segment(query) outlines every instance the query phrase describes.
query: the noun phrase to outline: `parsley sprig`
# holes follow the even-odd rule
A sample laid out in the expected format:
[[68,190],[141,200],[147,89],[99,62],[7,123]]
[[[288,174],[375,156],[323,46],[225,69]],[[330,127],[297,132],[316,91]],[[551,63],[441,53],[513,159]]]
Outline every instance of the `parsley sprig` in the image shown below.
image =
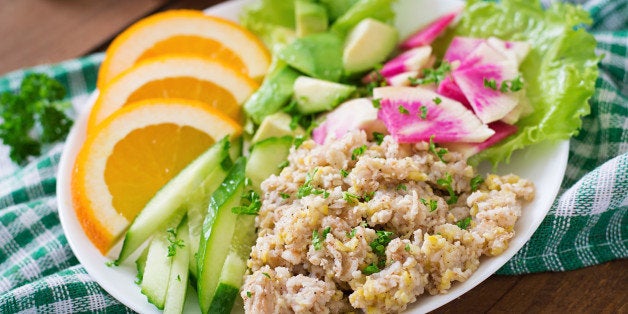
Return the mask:
[[304,184],[300,186],[297,192],[297,198],[301,198],[305,197],[309,195],[320,195],[322,194],[324,198],[330,197],[329,196],[329,192],[326,191],[322,189],[315,189],[312,185],[312,181],[314,177],[318,170],[318,168],[315,168],[312,173],[307,173],[306,176]]
[[231,208],[232,213],[236,214],[249,215],[256,215],[258,214],[262,204],[260,197],[254,190],[250,190],[243,195],[241,203],[242,205]]
[[470,183],[471,191],[476,191],[479,187],[484,181],[484,179],[481,175],[477,175],[470,180]]
[[447,75],[451,72],[451,64],[446,61],[441,61],[438,67],[434,69],[423,69],[423,78],[417,78],[409,77],[410,84],[413,86],[429,84],[433,83],[437,84],[443,80],[444,80]]
[[449,195],[449,199],[447,200],[447,204],[454,204],[457,202],[458,198],[453,189],[453,180],[450,173],[446,173],[445,178],[442,178],[437,180],[437,184],[446,189]]
[[322,248],[322,244],[326,238],[327,234],[329,234],[331,230],[331,227],[327,227],[319,234],[318,230],[313,230],[312,235],[312,246],[313,246],[315,250],[319,250]]
[[[17,163],[23,164],[29,156],[35,156],[41,153],[42,144],[52,143],[64,139],[68,133],[73,122],[63,111],[71,107],[70,101],[64,100],[67,92],[62,84],[49,76],[39,73],[31,73],[24,78],[21,84],[19,93],[15,94],[8,92],[0,94],[0,136],[0,141],[6,145],[10,146],[10,158]],[[39,135],[32,131],[40,129]]]
[[181,248],[185,247],[185,244],[183,240],[175,238],[177,237],[177,232],[175,228],[168,228],[167,231],[168,234],[167,239],[169,243],[167,250],[168,250],[167,257],[171,257],[177,254],[176,253],[177,248]]
[[523,88],[523,82],[521,76],[517,76],[517,77],[511,80],[505,80],[499,85],[496,80],[492,79],[484,78],[483,81],[484,87],[491,89],[495,91],[499,91],[503,93],[510,92],[517,92]]
[[439,158],[443,163],[448,163],[443,158],[444,155],[448,153],[448,150],[444,148],[439,148],[437,149],[433,140],[435,136],[433,135],[431,135],[429,141],[429,150]]
[[386,258],[385,253],[386,247],[391,241],[394,236],[393,232],[381,230],[377,230],[376,233],[377,238],[374,239],[369,245],[374,253],[378,256],[378,263],[372,263],[365,267],[362,271],[365,275],[368,275],[379,272],[381,269],[385,267],[386,262]]

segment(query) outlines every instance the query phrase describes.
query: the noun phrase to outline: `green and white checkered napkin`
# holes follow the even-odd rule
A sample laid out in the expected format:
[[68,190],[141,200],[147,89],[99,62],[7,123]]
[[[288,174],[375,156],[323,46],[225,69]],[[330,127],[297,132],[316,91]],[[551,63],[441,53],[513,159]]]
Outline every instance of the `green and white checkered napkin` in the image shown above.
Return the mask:
[[[532,238],[498,273],[503,274],[520,274],[547,271],[564,271],[628,257],[628,16],[628,0],[594,0],[582,2],[595,21],[591,28],[598,42],[597,53],[605,56],[599,65],[601,75],[596,84],[597,89],[591,100],[591,114],[583,119],[583,126],[580,134],[571,140],[569,162],[559,195],[546,218]],[[41,157],[20,168],[8,161],[8,148],[0,146],[0,313],[31,312],[132,312],[105,292],[86,272],[73,255],[60,225],[55,197],[56,173],[62,145],[52,147]],[[69,96],[78,112],[95,86],[97,69],[102,59],[102,53],[88,57],[11,73],[0,79],[0,92],[17,89],[25,74],[32,71],[48,73],[68,87]]]

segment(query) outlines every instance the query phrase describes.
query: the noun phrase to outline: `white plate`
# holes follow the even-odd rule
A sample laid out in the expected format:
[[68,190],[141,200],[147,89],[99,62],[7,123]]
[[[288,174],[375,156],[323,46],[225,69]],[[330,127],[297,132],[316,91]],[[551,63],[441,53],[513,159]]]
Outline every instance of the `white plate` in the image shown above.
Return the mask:
[[[535,200],[526,206],[515,228],[516,234],[507,250],[500,256],[482,259],[479,267],[467,282],[454,284],[447,294],[432,296],[423,296],[407,310],[411,313],[421,313],[433,310],[460,296],[486,279],[503,265],[527,242],[543,220],[558,192],[566,168],[569,148],[569,141],[539,144],[517,152],[513,156],[510,164],[501,166],[497,172],[502,174],[515,173],[534,182],[537,190]],[[141,313],[159,313],[153,305],[149,304],[134,281],[136,276],[135,264],[131,263],[116,267],[105,266],[109,259],[101,255],[88,239],[82,229],[77,219],[72,204],[70,186],[71,173],[76,156],[85,138],[87,112],[96,99],[95,92],[82,111],[69,136],[60,161],[57,186],[57,198],[59,205],[60,220],[69,243],[77,258],[87,271],[107,292],[130,308]],[[397,2],[397,12],[404,12],[398,15],[400,20],[397,25],[402,28],[402,34],[409,34],[408,29],[415,29],[437,16],[461,5],[459,0],[436,1],[422,0],[405,0]],[[236,20],[243,5],[250,0],[239,0],[224,3],[206,10],[208,13]],[[196,294],[193,289],[188,289],[189,293],[184,310],[187,313],[199,312]],[[411,7],[420,7],[428,3],[430,7],[429,14],[411,14],[407,12],[425,12],[429,10],[416,10]]]

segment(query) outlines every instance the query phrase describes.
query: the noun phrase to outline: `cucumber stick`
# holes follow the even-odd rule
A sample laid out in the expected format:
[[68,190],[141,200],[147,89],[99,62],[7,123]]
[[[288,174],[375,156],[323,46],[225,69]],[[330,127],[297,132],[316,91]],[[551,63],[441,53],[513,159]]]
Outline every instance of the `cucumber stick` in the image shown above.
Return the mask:
[[253,146],[246,169],[246,176],[251,179],[254,188],[259,194],[261,182],[273,174],[278,174],[281,170],[280,165],[286,161],[291,145],[292,147],[293,138],[289,136],[282,137],[274,137],[268,138],[257,143]]
[[229,149],[229,142],[227,138],[223,138],[209,149],[198,157],[165,185],[155,195],[142,210],[134,220],[126,234],[122,249],[115,263],[118,265],[128,258],[135,251],[157,230],[166,223],[171,220],[174,215],[186,209],[183,205],[193,191],[228,157]]
[[182,313],[188,285],[188,270],[190,255],[190,251],[187,247],[191,241],[189,237],[188,219],[184,219],[177,229],[176,240],[181,242],[175,242],[174,245],[183,245],[174,248],[176,249],[175,254],[171,257],[172,261],[168,284],[167,292],[165,301],[164,310],[164,314],[173,313]]
[[230,312],[239,293],[240,288],[243,283],[243,278],[247,268],[246,263],[250,254],[251,248],[254,244],[256,239],[255,224],[255,216],[247,215],[238,215],[236,222],[239,231],[233,235],[231,242],[230,252],[226,259],[220,275],[219,282],[214,297],[211,302],[209,312],[212,313],[226,313]]
[[203,225],[203,232],[198,253],[198,281],[197,286],[200,308],[203,313],[208,313],[210,306],[218,285],[224,262],[229,254],[232,239],[235,232],[238,215],[231,212],[232,208],[240,205],[245,183],[245,173],[246,159],[241,157],[236,162],[221,185],[212,195],[206,216]]
[[169,247],[175,240],[171,230],[176,230],[181,219],[176,220],[170,221],[164,229],[156,233],[150,243],[144,267],[141,285],[141,291],[147,298],[149,302],[153,304],[159,309],[164,309],[165,301],[168,288],[169,276],[172,266],[173,258],[168,256]]

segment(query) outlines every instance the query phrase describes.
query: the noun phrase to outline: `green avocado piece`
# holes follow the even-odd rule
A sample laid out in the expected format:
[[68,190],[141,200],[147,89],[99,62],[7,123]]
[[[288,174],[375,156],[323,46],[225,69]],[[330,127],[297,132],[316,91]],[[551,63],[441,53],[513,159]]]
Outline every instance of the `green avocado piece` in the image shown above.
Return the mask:
[[342,58],[344,67],[347,73],[353,73],[366,71],[373,68],[376,65],[386,60],[387,56],[394,50],[397,43],[398,35],[396,28],[392,26],[374,19],[368,18],[357,24],[349,33],[346,40]]
[[243,107],[245,112],[256,124],[260,124],[265,117],[276,112],[289,101],[293,93],[293,86],[295,81],[300,74],[289,66],[285,64],[279,64],[271,73],[267,75],[260,87],[245,103]]
[[310,114],[330,110],[334,108],[339,104],[350,96],[356,89],[354,86],[337,83],[304,76],[300,76],[294,83],[294,97],[297,103],[296,109],[303,114]]
[[336,82],[340,79],[343,73],[343,63],[342,58],[343,42],[337,35],[329,33],[318,33],[298,38],[279,51],[278,57],[292,67],[310,76]]
[[346,13],[358,0],[320,0],[320,2],[326,6],[330,20],[334,21],[339,17]]
[[295,11],[296,33],[298,37],[303,37],[310,34],[325,32],[328,26],[328,18],[326,9],[323,5],[305,0],[297,0],[295,3]]
[[290,115],[284,112],[279,111],[273,114],[269,115],[264,118],[255,134],[252,139],[252,143],[256,143],[265,139],[273,137],[293,136],[306,134],[301,126],[297,126],[293,131],[290,126],[292,119]]

